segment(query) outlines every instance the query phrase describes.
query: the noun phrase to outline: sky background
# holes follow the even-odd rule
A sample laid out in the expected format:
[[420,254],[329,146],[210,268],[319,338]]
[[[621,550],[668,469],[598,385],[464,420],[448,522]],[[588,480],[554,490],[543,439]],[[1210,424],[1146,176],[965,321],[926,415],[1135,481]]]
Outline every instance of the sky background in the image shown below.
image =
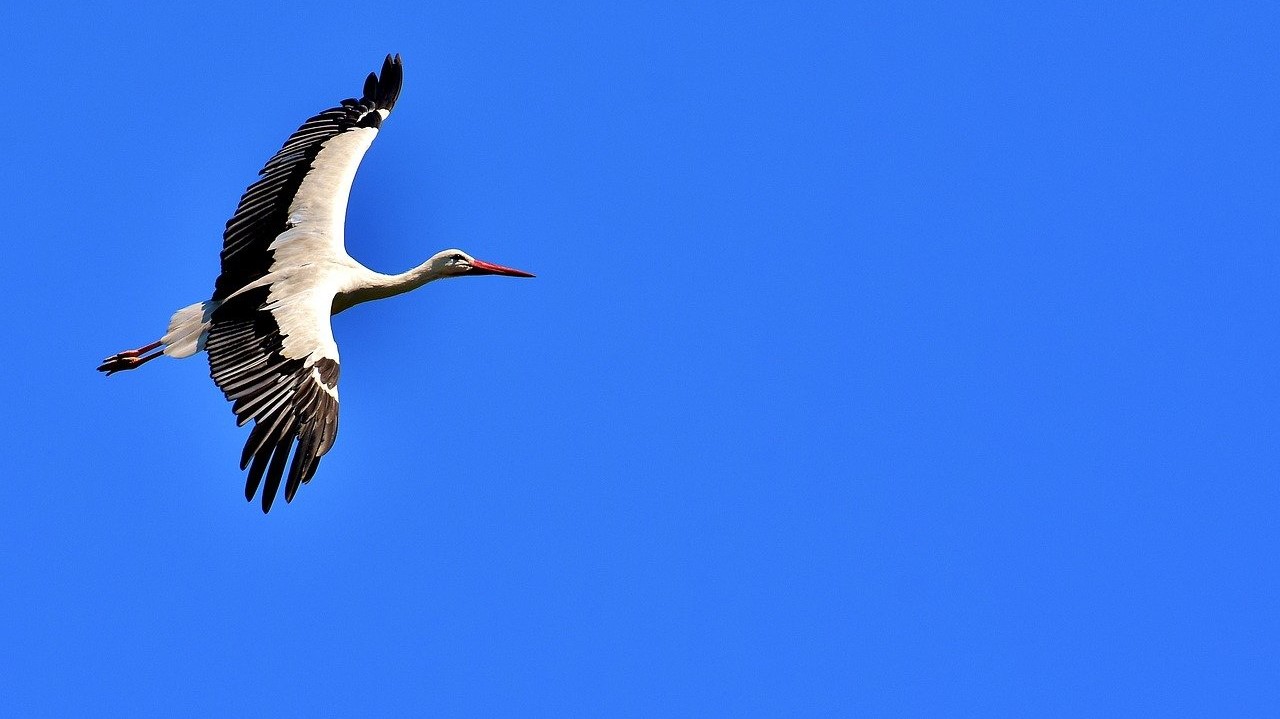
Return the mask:
[[[15,716],[1270,716],[1280,700],[1278,339],[1280,184],[1275,47],[1280,15],[1274,3],[653,3],[297,2],[220,7],[181,3],[5,5],[0,77],[8,95],[0,200],[9,257],[0,267],[4,409],[0,419],[0,713]],[[239,430],[200,357],[104,379],[92,369],[104,355],[157,338],[173,310],[209,296],[225,221],[260,166],[306,117],[353,94],[388,51],[404,55],[405,92],[359,172],[346,234],[350,253],[374,269],[400,272],[446,246],[537,273],[537,280],[459,279],[350,311],[333,322],[343,361],[341,434],[313,482],[267,516],[243,499]]]

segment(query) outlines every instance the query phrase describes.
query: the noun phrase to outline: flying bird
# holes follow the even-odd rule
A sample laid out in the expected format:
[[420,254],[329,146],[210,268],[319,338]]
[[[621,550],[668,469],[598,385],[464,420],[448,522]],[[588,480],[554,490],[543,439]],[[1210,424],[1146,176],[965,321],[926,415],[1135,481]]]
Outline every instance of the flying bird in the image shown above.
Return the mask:
[[315,475],[321,459],[334,445],[338,420],[339,353],[330,326],[330,317],[360,303],[399,295],[441,278],[486,275],[533,277],[530,273],[482,261],[458,249],[443,250],[408,272],[389,275],[370,270],[346,254],[343,228],[349,192],[359,163],[396,104],[402,86],[403,68],[400,56],[387,55],[380,72],[368,75],[360,99],[349,99],[306,120],[259,172],[260,178],[246,189],[224,230],[220,269],[211,299],[182,308],[173,314],[165,334],[155,342],[107,357],[97,369],[107,375],[136,368],[163,355],[182,359],[206,351],[212,379],[231,403],[239,426],[254,421],[240,459],[241,470],[247,469],[245,497],[251,502],[261,486],[261,510],[269,512],[283,480],[286,503]]

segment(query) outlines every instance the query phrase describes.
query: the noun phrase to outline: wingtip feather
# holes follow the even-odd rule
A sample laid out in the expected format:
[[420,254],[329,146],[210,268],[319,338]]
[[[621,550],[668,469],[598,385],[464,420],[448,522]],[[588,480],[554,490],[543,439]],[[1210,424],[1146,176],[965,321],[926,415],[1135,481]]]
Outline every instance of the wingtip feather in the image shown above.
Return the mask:
[[390,111],[394,108],[401,90],[403,79],[403,64],[400,54],[386,54],[376,88],[376,94],[368,96],[375,102],[377,107]]
[[286,435],[278,443],[275,448],[270,466],[268,470],[262,498],[264,514],[269,511],[277,495],[286,465],[294,439],[292,436]]

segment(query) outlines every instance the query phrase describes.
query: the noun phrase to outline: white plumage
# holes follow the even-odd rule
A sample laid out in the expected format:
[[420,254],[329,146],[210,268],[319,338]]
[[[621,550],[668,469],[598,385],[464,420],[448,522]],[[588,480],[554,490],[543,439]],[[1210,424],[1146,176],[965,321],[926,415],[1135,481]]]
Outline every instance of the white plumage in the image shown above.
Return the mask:
[[379,74],[368,75],[361,99],[350,99],[307,120],[260,171],[260,178],[246,190],[225,229],[220,272],[211,299],[182,308],[173,315],[165,335],[155,343],[108,357],[98,369],[108,375],[137,367],[162,355],[184,358],[206,350],[213,380],[232,404],[239,424],[254,423],[241,457],[241,469],[248,469],[245,494],[250,501],[262,486],[262,510],[268,512],[283,480],[286,502],[314,476],[321,457],[332,447],[337,432],[339,355],[330,327],[330,316],[359,303],[403,293],[439,278],[488,274],[533,277],[528,273],[477,260],[460,250],[444,250],[410,271],[392,276],[374,272],[352,259],[345,250],[344,229],[347,201],[358,165],[397,102],[402,84],[402,60],[388,55]]

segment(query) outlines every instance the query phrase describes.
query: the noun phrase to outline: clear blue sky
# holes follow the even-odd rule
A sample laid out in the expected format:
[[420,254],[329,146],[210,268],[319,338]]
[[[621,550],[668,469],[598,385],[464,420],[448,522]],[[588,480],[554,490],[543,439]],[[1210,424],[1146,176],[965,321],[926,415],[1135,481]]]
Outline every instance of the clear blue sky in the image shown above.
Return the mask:
[[[0,72],[7,95],[0,209],[9,256],[1,266],[5,410],[0,417],[0,713],[16,716],[464,716],[1266,716],[1280,703],[1278,331],[1280,186],[1274,3],[1171,3],[1135,10],[1118,3],[653,3],[305,2],[216,10],[169,3],[0,9]],[[199,359],[161,362],[106,380],[92,369],[103,355],[156,338],[172,311],[211,292],[223,224],[260,166],[306,116],[354,93],[387,51],[404,54],[405,93],[361,169],[350,204],[347,247],[370,267],[398,272],[448,246],[538,273],[537,280],[456,279],[336,319],[343,360],[341,436],[313,482],[268,516],[244,501],[237,459],[245,437]]]

